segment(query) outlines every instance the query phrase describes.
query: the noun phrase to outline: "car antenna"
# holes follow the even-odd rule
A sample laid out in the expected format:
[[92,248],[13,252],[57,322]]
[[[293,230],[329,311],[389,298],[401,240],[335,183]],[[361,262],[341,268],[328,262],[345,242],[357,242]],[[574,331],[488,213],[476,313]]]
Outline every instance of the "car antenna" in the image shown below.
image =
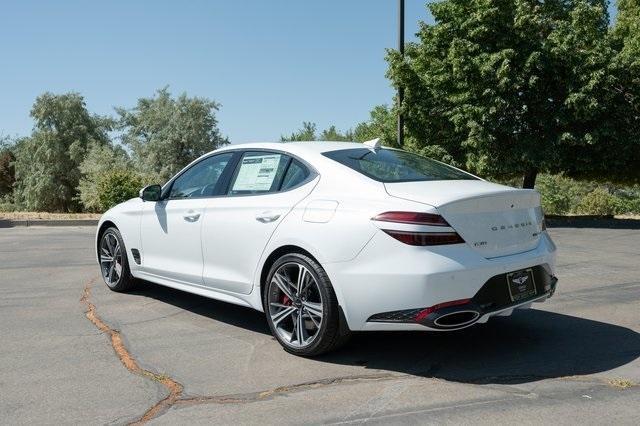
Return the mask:
[[377,138],[370,140],[363,143],[363,144],[372,150],[376,151],[375,150],[380,148],[381,146],[380,138]]

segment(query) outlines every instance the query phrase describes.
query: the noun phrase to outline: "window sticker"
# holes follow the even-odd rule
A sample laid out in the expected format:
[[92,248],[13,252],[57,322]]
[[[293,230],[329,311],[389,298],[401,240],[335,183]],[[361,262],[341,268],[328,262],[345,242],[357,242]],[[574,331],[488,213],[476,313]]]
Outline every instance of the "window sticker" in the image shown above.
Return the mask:
[[233,186],[232,191],[269,191],[273,183],[277,173],[281,155],[277,154],[244,157]]

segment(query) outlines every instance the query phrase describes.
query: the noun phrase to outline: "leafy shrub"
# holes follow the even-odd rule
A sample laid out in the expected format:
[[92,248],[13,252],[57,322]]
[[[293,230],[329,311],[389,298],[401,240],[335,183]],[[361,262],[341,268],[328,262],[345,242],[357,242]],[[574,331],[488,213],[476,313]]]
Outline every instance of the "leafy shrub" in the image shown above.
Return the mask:
[[640,185],[635,185],[635,186],[616,188],[613,190],[613,194],[620,200],[621,208],[620,213],[627,214],[640,214]]
[[129,169],[116,169],[106,173],[99,179],[97,187],[98,192],[99,204],[100,209],[104,211],[116,205],[129,199],[137,197],[143,185],[143,179],[139,174]]
[[621,198],[620,201],[621,206],[620,211],[621,214],[631,214],[640,215],[640,197],[633,199],[627,199]]
[[77,198],[81,203],[85,211],[99,212],[103,210],[100,198],[100,192],[98,188],[99,183],[103,176],[113,169],[127,169],[131,167],[127,153],[120,147],[109,144],[93,144],[88,151],[86,156],[80,165],[79,169],[82,175],[77,190],[78,194]]
[[16,206],[15,206],[12,194],[5,194],[4,196],[0,197],[0,212],[11,212],[16,210]]
[[571,213],[574,209],[580,197],[588,192],[587,185],[561,175],[553,175],[543,174],[538,177],[536,184],[536,189],[541,193],[541,203],[546,214],[561,215]]
[[621,200],[602,187],[598,187],[583,197],[578,205],[577,204],[576,212],[580,214],[610,216],[621,213],[623,209],[623,206]]
[[[640,185],[628,186],[618,186],[592,181],[577,180],[558,174],[559,175],[540,174],[537,179],[535,188],[540,192],[542,205],[546,214],[557,215],[577,214],[582,215],[593,215],[640,214]],[[509,186],[520,187],[521,178],[500,178],[498,182]]]

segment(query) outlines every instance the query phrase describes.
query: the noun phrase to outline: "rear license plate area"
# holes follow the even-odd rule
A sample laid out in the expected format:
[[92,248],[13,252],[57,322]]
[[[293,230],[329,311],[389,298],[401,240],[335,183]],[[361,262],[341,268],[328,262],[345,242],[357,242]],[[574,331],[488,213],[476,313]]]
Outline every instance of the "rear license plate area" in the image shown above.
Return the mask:
[[523,270],[515,271],[507,274],[506,277],[508,289],[512,302],[517,302],[526,300],[536,295],[537,293],[532,269],[525,269]]

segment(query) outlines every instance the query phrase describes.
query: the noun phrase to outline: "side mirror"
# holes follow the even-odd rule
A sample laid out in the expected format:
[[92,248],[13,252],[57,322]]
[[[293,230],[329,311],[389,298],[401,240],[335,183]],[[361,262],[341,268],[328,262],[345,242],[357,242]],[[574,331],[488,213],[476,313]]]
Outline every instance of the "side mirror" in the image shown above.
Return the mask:
[[139,194],[140,198],[144,201],[160,201],[161,191],[162,191],[161,186],[157,184],[153,184],[145,187],[140,190]]

